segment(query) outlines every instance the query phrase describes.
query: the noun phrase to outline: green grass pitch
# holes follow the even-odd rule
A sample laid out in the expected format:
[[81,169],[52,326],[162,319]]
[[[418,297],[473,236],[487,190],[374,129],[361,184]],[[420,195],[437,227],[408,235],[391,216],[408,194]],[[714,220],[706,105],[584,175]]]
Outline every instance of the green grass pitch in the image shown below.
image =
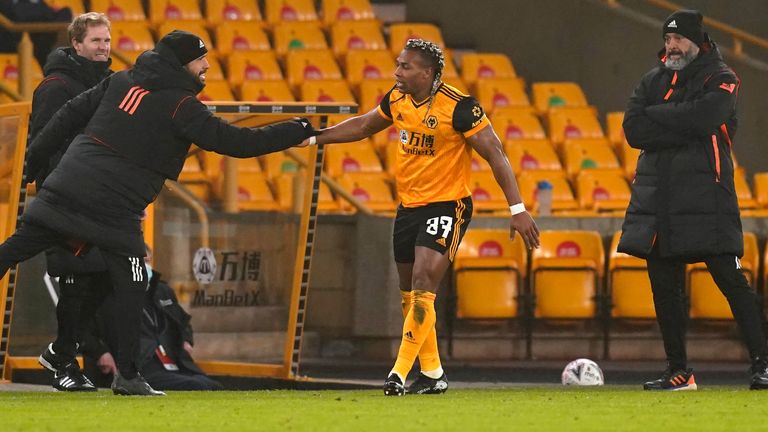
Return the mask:
[[379,390],[343,391],[262,391],[240,392],[171,392],[164,398],[118,397],[105,390],[88,394],[0,392],[0,431],[11,431],[270,431],[589,431],[725,430],[732,431],[768,430],[766,411],[768,392],[749,391],[744,387],[712,387],[690,392],[645,392],[635,387],[608,386],[601,388],[522,387],[503,389],[452,389],[444,395],[424,396],[385,397]]

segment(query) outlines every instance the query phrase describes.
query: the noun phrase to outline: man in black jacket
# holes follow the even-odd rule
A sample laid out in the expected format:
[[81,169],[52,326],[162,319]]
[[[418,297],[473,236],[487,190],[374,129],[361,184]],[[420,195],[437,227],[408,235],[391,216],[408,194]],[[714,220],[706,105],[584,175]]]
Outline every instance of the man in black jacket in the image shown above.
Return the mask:
[[34,178],[59,145],[58,137],[84,127],[84,132],[74,139],[59,163],[42,185],[36,199],[30,203],[16,232],[0,246],[0,275],[4,275],[10,267],[56,244],[66,244],[79,257],[93,245],[99,247],[109,273],[118,307],[114,319],[119,335],[116,350],[116,362],[119,369],[111,388],[117,394],[163,394],[152,389],[138,373],[132,356],[137,342],[142,303],[147,277],[142,258],[145,254],[141,217],[146,206],[155,200],[166,179],[177,179],[192,142],[204,149],[239,158],[252,157],[286,149],[317,133],[306,119],[298,119],[255,129],[235,127],[212,115],[196,96],[203,88],[208,67],[206,47],[200,38],[190,33],[176,30],[164,36],[151,51],[141,54],[132,70],[115,73],[96,86],[71,100],[56,114],[31,145],[27,164],[28,179]]
[[[89,318],[94,312],[102,297],[102,291],[109,287],[108,279],[104,287],[105,275],[98,274],[107,270],[96,247],[82,257],[76,257],[68,249],[58,246],[46,251],[48,275],[59,277],[60,297],[56,307],[57,319],[57,338],[39,358],[39,363],[54,373],[53,387],[62,391],[96,391],[95,386],[83,375],[75,358],[78,340],[78,327],[82,326],[81,318]],[[110,23],[105,14],[90,12],[76,17],[69,26],[68,33],[71,46],[54,50],[49,56],[44,68],[45,78],[34,91],[29,131],[30,140],[34,139],[62,106],[71,99],[92,87],[111,74],[109,57],[111,45]],[[40,187],[52,168],[56,166],[73,136],[60,136],[59,150],[49,160],[46,168],[39,170],[36,182]]]
[[663,30],[665,47],[660,53],[660,63],[644,76],[629,101],[623,125],[629,146],[641,149],[631,196],[618,249],[647,260],[657,318],[662,333],[668,364],[660,379],[645,383],[645,390],[696,390],[692,369],[687,368],[685,341],[687,314],[684,286],[686,263],[705,262],[711,275],[727,299],[744,338],[752,361],[750,389],[768,389],[768,352],[757,299],[740,270],[739,257],[743,255],[743,236],[734,185],[734,173],[731,155],[732,139],[736,129],[736,102],[740,84],[737,76],[723,61],[716,46],[702,30],[702,15],[697,11],[683,10],[674,13],[665,20]]

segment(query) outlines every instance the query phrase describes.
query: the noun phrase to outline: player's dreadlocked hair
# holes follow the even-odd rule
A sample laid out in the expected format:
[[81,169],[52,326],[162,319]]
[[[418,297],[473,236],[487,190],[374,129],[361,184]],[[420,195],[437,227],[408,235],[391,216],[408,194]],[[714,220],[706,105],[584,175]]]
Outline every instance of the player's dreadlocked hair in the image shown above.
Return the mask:
[[410,39],[406,42],[405,49],[417,51],[425,58],[429,61],[431,67],[433,67],[435,74],[430,93],[430,96],[434,96],[440,84],[443,70],[445,66],[445,59],[442,50],[434,43],[421,39]]

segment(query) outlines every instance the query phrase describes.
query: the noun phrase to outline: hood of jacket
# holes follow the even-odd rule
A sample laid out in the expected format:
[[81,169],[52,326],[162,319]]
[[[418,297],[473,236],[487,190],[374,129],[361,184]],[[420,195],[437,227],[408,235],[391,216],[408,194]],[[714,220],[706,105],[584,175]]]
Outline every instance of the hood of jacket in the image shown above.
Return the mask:
[[179,62],[171,51],[163,49],[165,47],[159,46],[158,51],[154,50],[146,51],[139,56],[134,67],[129,72],[136,83],[148,90],[179,89],[193,92],[194,94],[198,94],[203,89],[204,85],[197,81]]
[[78,55],[72,47],[62,47],[52,51],[47,58],[44,68],[44,75],[47,76],[54,73],[61,73],[72,77],[79,82],[83,83],[87,87],[93,87],[111,74],[110,66],[112,62],[111,58],[105,62],[92,61]]

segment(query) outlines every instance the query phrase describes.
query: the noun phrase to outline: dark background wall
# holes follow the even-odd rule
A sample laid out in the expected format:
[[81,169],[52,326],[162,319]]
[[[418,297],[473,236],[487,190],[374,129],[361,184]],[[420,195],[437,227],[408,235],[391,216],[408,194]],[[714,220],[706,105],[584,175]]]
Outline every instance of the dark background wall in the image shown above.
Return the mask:
[[[621,2],[634,10],[652,13],[649,19],[636,19],[623,11],[610,8],[599,0],[539,0],[535,2],[524,0],[481,0],[474,2],[463,0],[407,0],[407,21],[436,23],[440,26],[449,47],[501,52],[510,56],[519,74],[529,83],[537,81],[576,81],[585,89],[589,102],[598,107],[603,120],[605,112],[624,109],[628,97],[641,76],[655,64],[657,51],[662,48],[661,25],[668,12],[646,6],[643,0]],[[768,122],[768,70],[726,53],[725,59],[742,79],[739,107],[740,128],[735,141],[737,159],[749,172],[768,171],[768,153],[765,149],[765,128]],[[687,2],[687,6],[700,8],[705,14],[734,25],[743,25],[744,29],[765,36],[768,31],[768,2],[761,0],[739,0],[736,8],[733,2],[701,0]],[[724,47],[729,47],[732,41],[714,32],[712,37]]]

